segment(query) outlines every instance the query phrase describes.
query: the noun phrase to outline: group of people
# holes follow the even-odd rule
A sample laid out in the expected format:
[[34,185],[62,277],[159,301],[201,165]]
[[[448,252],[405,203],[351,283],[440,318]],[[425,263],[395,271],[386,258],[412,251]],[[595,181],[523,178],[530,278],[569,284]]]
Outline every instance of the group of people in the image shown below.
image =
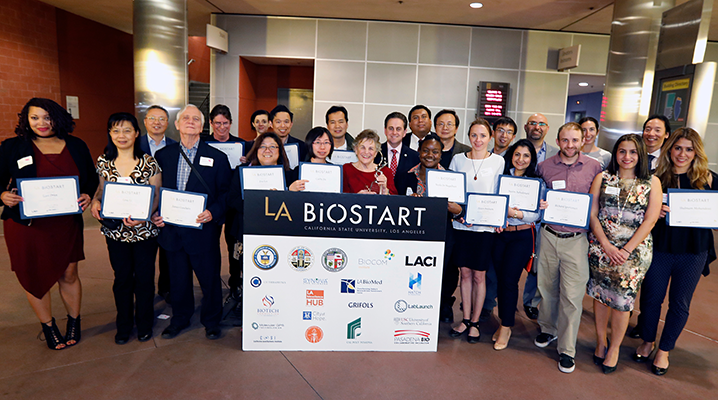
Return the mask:
[[[660,376],[668,370],[668,356],[687,320],[691,297],[700,277],[715,256],[710,229],[670,227],[663,220],[670,210],[662,198],[668,188],[715,190],[718,186],[707,160],[699,134],[688,127],[671,133],[669,121],[660,114],[648,118],[642,134],[626,134],[617,140],[611,153],[595,146],[600,123],[591,116],[559,127],[554,148],[546,139],[550,127],[545,116],[533,113],[523,125],[527,138],[516,140],[517,124],[506,116],[491,123],[479,117],[467,126],[468,146],[455,139],[461,122],[454,110],[441,110],[432,121],[430,108],[417,104],[407,115],[393,111],[384,120],[385,143],[375,131],[366,128],[355,137],[348,133],[348,111],[340,105],[326,111],[326,127],[311,128],[303,141],[292,136],[293,113],[283,105],[253,113],[250,123],[257,136],[249,142],[229,134],[233,120],[228,106],[216,105],[210,113],[211,135],[203,135],[204,115],[193,104],[180,109],[174,122],[180,139],[177,143],[165,135],[170,122],[167,110],[157,104],[147,108],[144,120],[147,135],[142,135],[137,119],[130,113],[113,113],[107,123],[107,146],[95,162],[83,141],[71,135],[74,127],[71,115],[53,100],[34,98],[21,110],[15,136],[0,145],[0,169],[5,235],[12,266],[43,329],[48,348],[57,350],[77,344],[81,338],[80,315],[81,286],[76,263],[84,258],[81,214],[22,220],[18,207],[17,178],[79,176],[79,206],[100,220],[115,278],[113,290],[117,311],[115,343],[127,344],[135,326],[139,342],[152,339],[155,260],[159,249],[158,291],[172,306],[172,320],[161,336],[172,339],[188,326],[194,311],[193,272],[203,294],[200,317],[208,339],[221,337],[222,299],[220,237],[224,227],[230,270],[230,297],[241,302],[243,207],[241,180],[224,153],[211,146],[210,142],[244,142],[243,166],[283,166],[287,190],[302,191],[307,184],[290,165],[285,146],[296,143],[300,162],[328,163],[336,150],[353,150],[357,160],[342,165],[344,193],[427,196],[426,175],[431,168],[465,173],[467,193],[496,194],[500,175],[541,179],[542,193],[547,189],[593,194],[589,230],[540,222],[540,213],[510,207],[505,229],[473,225],[465,221],[466,206],[447,201],[447,223],[440,314],[441,322],[453,322],[454,292],[459,282],[463,318],[448,334],[476,343],[480,339],[479,322],[489,318],[496,303],[501,326],[493,335],[494,350],[506,349],[512,333],[522,271],[528,269],[522,302],[528,318],[537,319],[541,330],[534,343],[542,348],[557,340],[560,371],[572,373],[584,293],[594,298],[596,345],[593,361],[607,373],[614,372],[637,294],[641,290],[638,332],[643,341],[632,358],[645,363],[653,353],[662,302],[671,285],[665,328],[651,367]],[[104,182],[155,186],[151,221],[102,219]],[[207,194],[206,208],[196,218],[201,230],[166,223],[158,211],[160,188]],[[51,313],[49,290],[57,281],[68,314],[66,333],[62,335]],[[542,199],[541,210],[551,205]]]

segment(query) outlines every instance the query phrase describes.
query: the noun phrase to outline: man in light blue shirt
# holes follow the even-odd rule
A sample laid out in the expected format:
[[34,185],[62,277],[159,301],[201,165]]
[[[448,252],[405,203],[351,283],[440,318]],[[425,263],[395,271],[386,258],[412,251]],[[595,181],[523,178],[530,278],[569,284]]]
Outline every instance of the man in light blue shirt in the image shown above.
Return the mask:
[[146,153],[152,155],[154,158],[155,152],[169,144],[175,143],[175,141],[165,136],[165,133],[169,125],[169,115],[166,109],[158,105],[152,105],[147,110],[144,121],[144,124],[147,131],[147,135],[141,136],[140,141],[141,149]]

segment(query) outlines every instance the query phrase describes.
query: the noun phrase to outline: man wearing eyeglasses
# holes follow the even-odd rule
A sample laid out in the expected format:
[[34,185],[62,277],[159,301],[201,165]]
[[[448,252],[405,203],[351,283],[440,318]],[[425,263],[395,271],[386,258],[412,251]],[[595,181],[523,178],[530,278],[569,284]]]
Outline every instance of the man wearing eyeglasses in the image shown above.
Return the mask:
[[172,138],[164,136],[169,124],[169,115],[166,109],[158,105],[152,105],[147,109],[144,122],[147,134],[140,137],[140,147],[145,153],[154,156],[156,151],[166,146],[166,145],[176,143]]
[[517,124],[509,117],[502,117],[495,121],[493,126],[494,132],[493,136],[494,138],[494,146],[491,152],[503,157],[514,139],[517,131]]
[[548,122],[545,116],[537,112],[529,117],[524,127],[527,139],[533,143],[537,154],[537,159],[538,163],[542,162],[546,159],[549,158],[558,153],[558,148],[550,145],[545,142],[544,139],[549,130]]
[[454,155],[472,150],[471,147],[459,142],[455,139],[460,123],[460,119],[454,110],[443,109],[437,114],[434,120],[436,133],[440,137],[443,144],[443,150],[440,165],[446,169],[449,169],[449,166]]

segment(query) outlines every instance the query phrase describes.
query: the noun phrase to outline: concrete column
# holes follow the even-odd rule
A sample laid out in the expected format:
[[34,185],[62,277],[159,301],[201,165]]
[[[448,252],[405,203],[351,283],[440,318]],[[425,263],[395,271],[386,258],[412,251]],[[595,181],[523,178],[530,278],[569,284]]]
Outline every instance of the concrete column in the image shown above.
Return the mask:
[[166,134],[175,139],[179,138],[174,126],[175,114],[187,103],[187,51],[187,0],[133,0],[133,29],[134,51],[135,93],[135,113],[140,122],[144,117],[146,108],[154,104],[164,106],[170,113],[170,123]]

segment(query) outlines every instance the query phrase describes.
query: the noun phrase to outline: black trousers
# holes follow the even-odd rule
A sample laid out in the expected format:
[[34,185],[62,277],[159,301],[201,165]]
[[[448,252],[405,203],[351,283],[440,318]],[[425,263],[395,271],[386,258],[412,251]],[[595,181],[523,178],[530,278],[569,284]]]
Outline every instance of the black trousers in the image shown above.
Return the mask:
[[161,246],[159,249],[159,275],[157,285],[157,293],[166,293],[170,291],[170,276],[168,262],[166,252]]
[[237,243],[238,239],[231,235],[229,226],[225,223],[224,234],[228,250],[229,268],[230,276],[228,282],[229,288],[242,287],[243,260],[242,254],[238,254],[238,259],[234,259],[235,245]]
[[659,345],[659,349],[665,351],[671,351],[675,346],[676,341],[686,324],[689,314],[690,302],[703,270],[707,259],[707,252],[696,254],[673,254],[654,251],[653,260],[647,272],[641,287],[639,325],[642,329],[641,334],[643,340],[647,342],[654,342],[657,335],[657,328],[661,312],[662,305],[668,289],[669,304],[664,326]]
[[196,276],[203,294],[200,318],[201,323],[207,328],[214,328],[221,322],[222,304],[221,281],[220,275],[221,259],[218,241],[216,247],[205,249],[199,254],[188,254],[184,250],[172,251],[167,251],[170,274],[170,291],[173,314],[171,324],[177,326],[187,326],[194,311],[193,271]]
[[118,334],[130,334],[136,321],[138,335],[151,334],[154,318],[154,278],[155,268],[154,263],[158,246],[156,237],[133,243],[121,242],[106,238],[110,262],[114,272],[113,292],[117,310],[116,325]]
[[533,238],[531,229],[516,231],[504,231],[497,235],[493,254],[497,280],[498,308],[502,326],[511,327],[515,325],[515,315],[519,291],[519,281],[523,271],[531,256],[533,247]]

